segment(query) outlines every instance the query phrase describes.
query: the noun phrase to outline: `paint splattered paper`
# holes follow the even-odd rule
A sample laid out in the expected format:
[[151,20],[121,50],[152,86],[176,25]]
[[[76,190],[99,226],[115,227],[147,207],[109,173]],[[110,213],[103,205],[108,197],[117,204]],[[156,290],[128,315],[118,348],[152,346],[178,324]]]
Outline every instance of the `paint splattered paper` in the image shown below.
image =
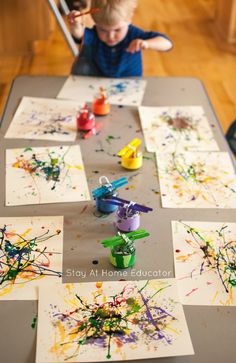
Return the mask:
[[38,299],[38,287],[46,284],[50,281],[61,281],[62,271],[63,235],[63,217],[55,216],[48,217],[0,217],[0,300],[34,300]]
[[162,206],[168,208],[236,208],[236,177],[231,159],[228,153],[224,152],[185,152],[187,153],[173,154],[168,153],[156,154],[161,193]]
[[215,140],[209,124],[202,107],[200,106],[163,107],[141,107],[139,109],[139,113],[147,150],[150,152],[160,151],[164,152],[199,151],[217,151],[219,149]]
[[178,283],[179,293],[183,304],[198,305],[217,305],[236,306],[236,223],[211,222],[173,221],[172,228],[175,262],[175,273]]
[[50,203],[71,202],[90,200],[89,192],[79,145],[72,146],[48,147],[17,149],[12,149],[6,150],[6,206]]
[[194,354],[182,306],[179,302],[174,278],[167,280],[158,280],[125,282],[117,281],[113,282],[93,283],[69,284],[40,289],[39,302],[39,311],[36,360],[37,363],[68,362],[92,362],[137,359]]
[[69,76],[58,95],[57,98],[75,100],[79,102],[92,102],[99,92],[99,88],[102,87],[105,89],[106,93],[111,104],[123,105],[136,106],[141,105],[146,86],[146,80],[122,79],[103,78],[89,77]]
[[38,139],[60,141],[75,141],[77,129],[76,122],[76,116],[81,106],[76,102],[61,100],[41,98],[37,98],[23,97],[15,114],[8,130],[4,138]]

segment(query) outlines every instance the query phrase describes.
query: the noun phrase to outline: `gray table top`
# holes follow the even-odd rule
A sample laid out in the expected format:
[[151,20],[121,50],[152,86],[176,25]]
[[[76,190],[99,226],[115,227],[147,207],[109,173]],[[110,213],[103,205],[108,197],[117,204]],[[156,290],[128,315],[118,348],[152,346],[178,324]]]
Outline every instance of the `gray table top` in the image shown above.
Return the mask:
[[[0,173],[1,177],[0,190],[0,217],[55,215],[64,215],[63,282],[80,282],[101,280],[134,279],[146,279],[148,273],[151,278],[174,277],[174,267],[170,220],[192,220],[236,222],[235,210],[199,209],[165,209],[161,208],[155,156],[146,152],[143,167],[137,171],[126,171],[121,167],[119,158],[115,154],[135,136],[143,139],[137,108],[112,106],[110,114],[101,120],[104,125],[102,133],[85,141],[78,135],[76,142],[80,144],[90,191],[97,187],[99,176],[106,175],[111,181],[125,175],[129,180],[128,186],[120,189],[120,197],[146,204],[155,210],[151,213],[142,216],[141,227],[147,229],[151,235],[145,243],[140,241],[136,243],[137,262],[132,270],[120,271],[117,278],[117,271],[109,264],[108,251],[101,246],[99,241],[114,234],[113,215],[99,216],[96,212],[94,202],[65,203],[8,207],[4,207],[5,191],[5,149],[29,146],[59,145],[59,142],[33,140],[4,139],[4,135],[22,96],[55,98],[66,77],[20,76],[13,83],[3,116],[0,131]],[[184,309],[195,352],[195,356],[153,359],[160,363],[218,363],[235,360],[236,307],[185,306]],[[37,313],[37,301],[0,301],[0,318],[2,335],[0,341],[0,363],[31,363],[35,362],[36,330],[30,326]],[[209,120],[214,135],[221,151],[229,151],[223,133],[203,85],[199,80],[192,78],[173,78],[147,78],[148,82],[143,102],[144,106],[202,105]]]

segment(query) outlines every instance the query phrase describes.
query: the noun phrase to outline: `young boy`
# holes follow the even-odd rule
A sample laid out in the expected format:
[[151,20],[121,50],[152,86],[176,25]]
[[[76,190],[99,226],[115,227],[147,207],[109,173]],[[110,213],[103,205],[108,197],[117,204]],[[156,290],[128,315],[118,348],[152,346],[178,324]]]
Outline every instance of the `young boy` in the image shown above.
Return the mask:
[[73,11],[68,15],[68,19],[71,26],[71,31],[74,37],[81,45],[80,55],[72,67],[72,74],[92,76],[100,76],[117,78],[137,76],[142,76],[142,61],[141,50],[148,49],[159,51],[166,51],[172,48],[172,44],[168,37],[163,34],[156,32],[147,32],[132,25],[131,20],[138,0],[91,0],[91,8],[98,8],[100,10],[91,14],[95,24],[91,29],[84,26],[81,17],[75,17],[80,14],[78,11]]

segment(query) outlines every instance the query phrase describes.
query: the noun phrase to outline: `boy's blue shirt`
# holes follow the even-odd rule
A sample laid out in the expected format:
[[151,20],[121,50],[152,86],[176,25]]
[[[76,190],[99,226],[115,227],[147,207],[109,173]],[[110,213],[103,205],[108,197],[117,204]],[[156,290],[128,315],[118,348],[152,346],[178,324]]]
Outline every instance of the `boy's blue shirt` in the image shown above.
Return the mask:
[[123,77],[142,76],[142,52],[140,51],[132,54],[126,51],[131,41],[135,39],[141,39],[145,40],[160,36],[167,38],[167,36],[161,33],[151,31],[147,32],[130,24],[128,30],[126,37],[119,43],[116,46],[110,47],[100,40],[97,34],[96,27],[91,28],[85,28],[82,51],[81,49],[81,57],[89,57],[88,61],[91,65],[91,62],[95,64],[96,68],[98,69],[102,76],[117,78]]

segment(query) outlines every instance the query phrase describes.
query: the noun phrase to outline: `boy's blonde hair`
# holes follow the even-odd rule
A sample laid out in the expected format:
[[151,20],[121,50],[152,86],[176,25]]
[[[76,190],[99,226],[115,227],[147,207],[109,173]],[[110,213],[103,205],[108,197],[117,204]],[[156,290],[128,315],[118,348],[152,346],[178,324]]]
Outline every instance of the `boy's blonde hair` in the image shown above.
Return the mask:
[[93,19],[96,24],[101,24],[111,26],[118,24],[121,21],[129,21],[132,17],[135,9],[137,5],[137,0],[91,0],[91,7],[99,8],[101,10],[91,15]]

